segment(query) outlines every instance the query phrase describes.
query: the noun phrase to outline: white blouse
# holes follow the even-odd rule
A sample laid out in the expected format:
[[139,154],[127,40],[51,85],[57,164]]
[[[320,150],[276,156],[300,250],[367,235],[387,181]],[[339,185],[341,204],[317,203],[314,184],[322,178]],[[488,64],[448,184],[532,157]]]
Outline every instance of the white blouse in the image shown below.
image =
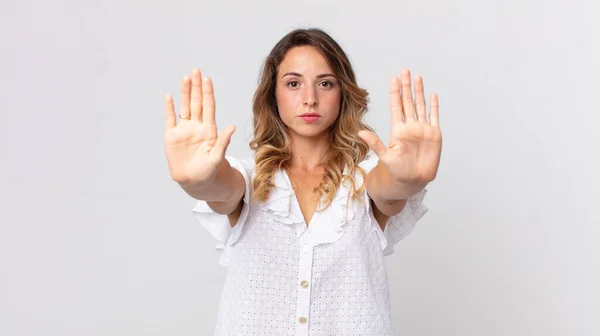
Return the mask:
[[[246,182],[243,208],[237,224],[231,229],[227,216],[218,214],[211,210],[205,201],[198,201],[193,210],[195,216],[217,240],[217,249],[221,251],[220,264],[228,267],[217,316],[215,335],[309,335],[313,336],[348,335],[372,335],[383,336],[395,334],[390,315],[390,302],[384,256],[393,253],[393,247],[414,228],[417,221],[428,211],[423,202],[427,189],[411,197],[402,212],[390,218],[383,232],[374,217],[366,191],[362,194],[364,202],[354,200],[347,206],[348,187],[344,184],[339,188],[332,205],[325,210],[315,212],[307,227],[286,171],[276,171],[274,178],[275,186],[266,202],[251,202],[254,165],[250,160],[238,160],[228,156],[228,160],[232,167],[240,171]],[[360,166],[368,172],[377,165],[378,158],[371,150]],[[362,176],[357,172],[356,176],[357,186],[362,184]]]

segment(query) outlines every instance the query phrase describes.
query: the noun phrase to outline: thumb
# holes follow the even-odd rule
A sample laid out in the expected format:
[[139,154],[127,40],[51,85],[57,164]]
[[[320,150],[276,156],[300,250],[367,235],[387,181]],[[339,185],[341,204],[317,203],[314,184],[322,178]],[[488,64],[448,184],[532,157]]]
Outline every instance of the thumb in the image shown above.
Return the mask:
[[221,131],[212,149],[211,154],[215,155],[220,158],[224,158],[227,147],[230,143],[231,138],[236,129],[235,125],[231,125]]
[[381,158],[384,154],[385,153],[387,148],[375,133],[367,130],[362,130],[358,132],[359,137],[361,137],[377,155],[377,156]]

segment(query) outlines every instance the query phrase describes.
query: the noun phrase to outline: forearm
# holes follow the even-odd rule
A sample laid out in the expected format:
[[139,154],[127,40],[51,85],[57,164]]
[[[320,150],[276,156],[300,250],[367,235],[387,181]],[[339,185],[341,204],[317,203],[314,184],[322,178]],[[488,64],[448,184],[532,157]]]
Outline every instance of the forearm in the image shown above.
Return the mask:
[[228,214],[235,210],[239,204],[245,192],[245,181],[241,173],[235,169],[231,167],[227,160],[224,159],[215,177],[212,181],[201,184],[191,184],[179,183],[184,191],[197,200],[205,200],[211,208],[216,212],[222,214]]
[[380,164],[373,168],[367,176],[366,184],[369,195],[380,211],[386,215],[391,216],[397,214],[405,208],[408,198],[422,190],[426,185],[426,183],[420,183],[416,182],[412,183],[397,181],[391,176],[388,169]]

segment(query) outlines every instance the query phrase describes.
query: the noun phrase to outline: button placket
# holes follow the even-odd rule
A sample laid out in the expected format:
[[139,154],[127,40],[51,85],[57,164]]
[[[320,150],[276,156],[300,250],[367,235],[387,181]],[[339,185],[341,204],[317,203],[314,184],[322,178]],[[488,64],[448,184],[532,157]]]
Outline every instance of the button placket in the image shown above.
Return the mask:
[[308,335],[308,326],[310,318],[310,305],[313,259],[313,248],[310,243],[310,238],[307,230],[301,237],[299,243],[300,254],[298,278],[298,289],[296,335]]

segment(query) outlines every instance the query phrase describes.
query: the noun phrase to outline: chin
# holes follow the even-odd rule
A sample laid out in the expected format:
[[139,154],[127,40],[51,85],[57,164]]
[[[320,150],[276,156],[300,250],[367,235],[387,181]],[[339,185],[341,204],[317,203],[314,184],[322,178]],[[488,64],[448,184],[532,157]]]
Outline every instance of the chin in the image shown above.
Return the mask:
[[309,138],[320,137],[328,134],[329,127],[325,127],[324,125],[301,125],[303,126],[289,127],[289,131],[294,134],[301,137]]

